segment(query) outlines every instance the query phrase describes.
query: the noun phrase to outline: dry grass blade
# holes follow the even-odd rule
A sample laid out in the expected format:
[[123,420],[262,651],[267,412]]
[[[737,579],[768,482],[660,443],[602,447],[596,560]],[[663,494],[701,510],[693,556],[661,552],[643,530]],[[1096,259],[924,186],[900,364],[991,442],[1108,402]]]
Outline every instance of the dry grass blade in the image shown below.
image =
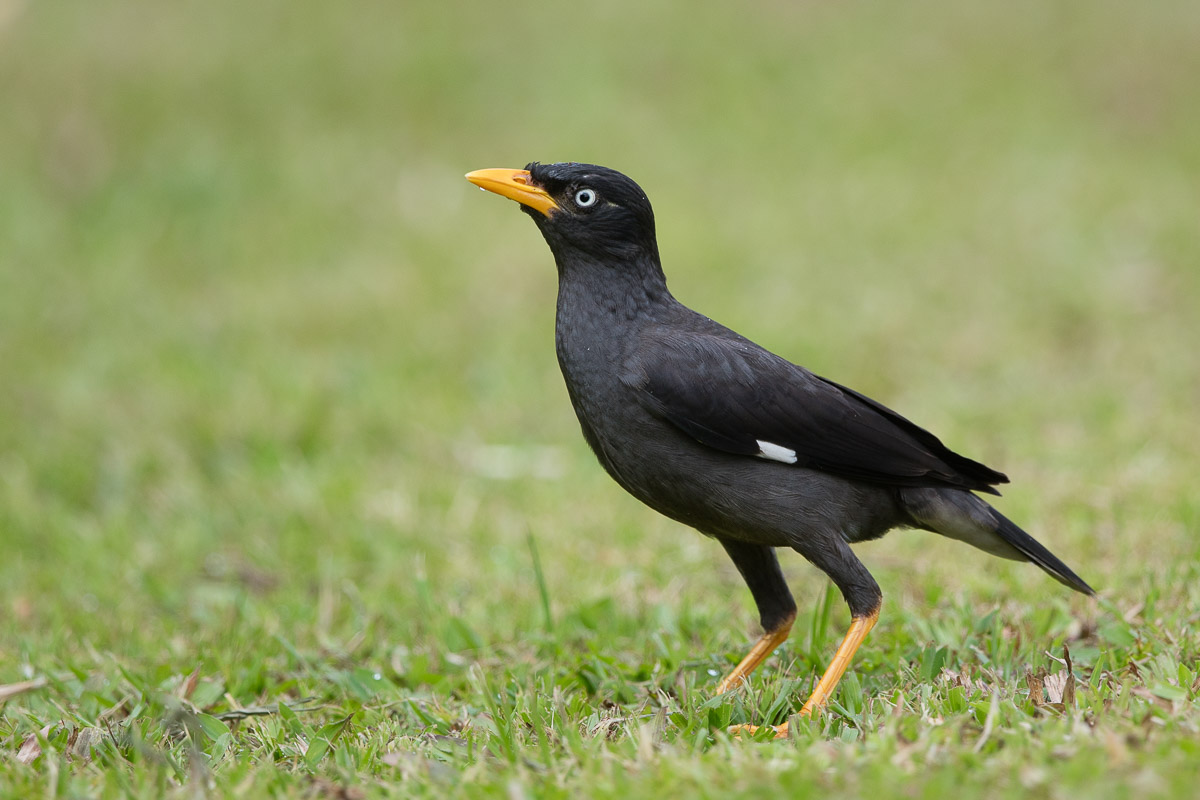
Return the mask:
[[1025,678],[1030,695],[1030,699],[1036,707],[1040,708],[1046,705],[1046,701],[1043,688],[1046,675],[1044,668],[1035,673],[1027,671]]
[[195,669],[187,676],[180,688],[180,697],[184,700],[190,700],[195,691],[200,675],[200,667],[198,664]]
[[[264,706],[241,708],[213,715],[218,719],[225,721],[234,721],[259,716],[269,716],[279,713],[279,703]],[[288,708],[295,713],[302,713],[316,710],[321,706],[309,706],[308,704],[315,701],[317,697],[307,697],[296,701],[294,704],[288,704]]]
[[39,741],[49,735],[55,725],[51,724],[43,727],[38,733],[29,735],[24,741],[18,751],[16,758],[18,762],[28,765],[34,761],[41,755],[42,751]]
[[1075,686],[1076,682],[1073,672],[1073,663],[1068,648],[1064,645],[1062,662],[1065,666],[1064,670],[1050,675],[1044,667],[1038,669],[1036,673],[1026,672],[1026,682],[1030,692],[1030,700],[1039,709],[1047,708],[1059,712],[1076,707]]
[[0,704],[12,698],[25,693],[38,690],[46,686],[47,681],[43,678],[39,678],[33,680],[4,685],[0,685]]

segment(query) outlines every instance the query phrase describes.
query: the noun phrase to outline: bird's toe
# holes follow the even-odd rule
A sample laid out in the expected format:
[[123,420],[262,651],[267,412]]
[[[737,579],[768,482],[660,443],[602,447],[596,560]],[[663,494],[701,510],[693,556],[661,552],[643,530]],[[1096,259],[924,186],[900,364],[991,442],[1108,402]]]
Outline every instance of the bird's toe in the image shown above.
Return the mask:
[[788,723],[786,722],[775,726],[759,726],[744,724],[731,726],[727,730],[732,737],[741,739],[742,738],[754,739],[759,738],[759,732],[765,730],[772,730],[774,735],[766,738],[777,739],[788,738]]

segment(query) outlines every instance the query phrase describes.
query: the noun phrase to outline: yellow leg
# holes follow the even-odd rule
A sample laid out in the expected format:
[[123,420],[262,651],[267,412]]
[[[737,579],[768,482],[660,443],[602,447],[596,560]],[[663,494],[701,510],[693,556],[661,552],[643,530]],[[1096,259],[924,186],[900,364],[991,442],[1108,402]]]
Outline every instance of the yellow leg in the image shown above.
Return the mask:
[[772,631],[765,632],[738,665],[721,681],[716,690],[716,694],[721,694],[739,686],[752,671],[780,645],[788,638],[795,616],[793,612],[779,627]]
[[[838,648],[832,660],[822,676],[812,694],[798,714],[808,716],[821,709],[832,695],[855,653],[877,621],[880,613],[880,608],[876,607],[869,615],[854,618],[848,631]],[[758,730],[757,726],[747,725],[740,725],[731,727],[730,732],[736,735],[743,733],[752,735]],[[775,732],[775,738],[785,738],[788,734],[788,724],[786,720],[782,725],[772,726]]]

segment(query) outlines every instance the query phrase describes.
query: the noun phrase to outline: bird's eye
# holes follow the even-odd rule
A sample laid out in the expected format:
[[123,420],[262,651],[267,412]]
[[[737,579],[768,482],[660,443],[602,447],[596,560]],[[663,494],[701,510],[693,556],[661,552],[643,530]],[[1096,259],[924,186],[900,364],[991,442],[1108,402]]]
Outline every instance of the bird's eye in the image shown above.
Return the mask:
[[575,193],[574,197],[574,201],[576,205],[582,208],[590,207],[596,203],[598,196],[594,190],[589,188],[582,188]]

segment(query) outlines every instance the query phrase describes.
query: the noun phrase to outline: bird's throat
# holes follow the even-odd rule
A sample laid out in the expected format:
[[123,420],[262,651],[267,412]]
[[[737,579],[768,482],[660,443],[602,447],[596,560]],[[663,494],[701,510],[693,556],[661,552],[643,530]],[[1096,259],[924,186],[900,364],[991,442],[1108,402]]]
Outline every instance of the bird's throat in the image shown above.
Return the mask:
[[559,281],[558,309],[560,316],[565,309],[578,309],[581,313],[620,318],[632,321],[646,315],[655,316],[655,308],[675,302],[669,291],[661,268],[656,259],[645,257],[633,261],[607,262],[573,252],[569,257],[556,259]]

